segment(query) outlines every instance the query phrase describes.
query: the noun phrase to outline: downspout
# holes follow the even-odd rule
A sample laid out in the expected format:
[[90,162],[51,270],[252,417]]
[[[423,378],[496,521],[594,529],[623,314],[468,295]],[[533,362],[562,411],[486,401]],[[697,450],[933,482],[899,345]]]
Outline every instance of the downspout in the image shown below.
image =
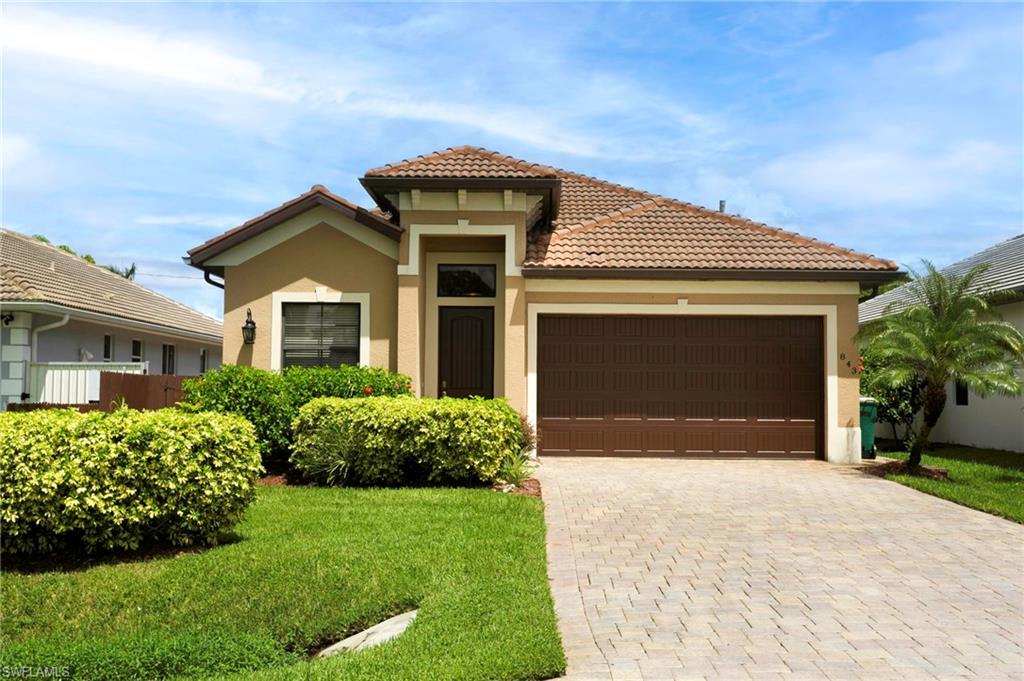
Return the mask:
[[220,289],[224,289],[225,287],[223,282],[218,282],[212,279],[210,271],[204,270],[204,279],[207,283]]
[[29,363],[24,379],[24,385],[25,390],[22,394],[22,400],[24,401],[30,398],[27,388],[31,373],[31,364],[35,361],[37,357],[38,337],[40,333],[62,327],[69,322],[70,315],[66,313],[57,321],[39,327],[33,330],[32,335]]

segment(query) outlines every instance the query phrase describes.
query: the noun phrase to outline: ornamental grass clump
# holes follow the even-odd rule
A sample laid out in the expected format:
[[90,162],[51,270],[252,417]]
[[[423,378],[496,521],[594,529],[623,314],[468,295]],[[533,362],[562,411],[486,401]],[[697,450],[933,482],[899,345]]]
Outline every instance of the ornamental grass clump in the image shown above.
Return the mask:
[[255,496],[255,481],[262,470],[253,427],[242,417],[210,413],[189,414],[173,409],[143,412],[122,408],[111,413],[55,410],[0,414],[0,522],[4,526],[1,547],[4,554],[44,554],[64,549],[94,552],[138,549],[142,544],[167,544],[178,546],[217,543],[219,534],[234,525]]

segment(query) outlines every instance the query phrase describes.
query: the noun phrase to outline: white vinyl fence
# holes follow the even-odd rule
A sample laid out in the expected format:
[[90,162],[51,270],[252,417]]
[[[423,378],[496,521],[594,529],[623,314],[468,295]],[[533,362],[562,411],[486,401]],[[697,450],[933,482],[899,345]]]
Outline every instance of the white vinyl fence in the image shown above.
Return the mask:
[[62,404],[83,404],[100,399],[100,372],[107,371],[126,373],[143,374],[148,372],[148,362],[47,362],[43,363],[30,363],[29,368],[29,401]]

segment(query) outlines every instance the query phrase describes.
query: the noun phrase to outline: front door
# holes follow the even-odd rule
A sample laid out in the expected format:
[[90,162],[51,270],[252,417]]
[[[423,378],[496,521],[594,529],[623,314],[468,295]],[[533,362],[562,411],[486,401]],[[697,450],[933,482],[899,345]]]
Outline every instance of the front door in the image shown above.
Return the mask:
[[439,396],[460,397],[481,396],[487,398],[493,398],[494,352],[494,307],[440,306],[439,311]]

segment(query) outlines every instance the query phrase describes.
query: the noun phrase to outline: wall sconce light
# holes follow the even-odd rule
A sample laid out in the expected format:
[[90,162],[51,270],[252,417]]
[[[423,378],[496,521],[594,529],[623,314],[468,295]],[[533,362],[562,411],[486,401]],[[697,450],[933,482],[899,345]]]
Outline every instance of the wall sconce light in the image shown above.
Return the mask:
[[256,325],[252,318],[251,309],[247,308],[246,317],[246,321],[242,327],[243,342],[247,345],[251,345],[254,344],[256,336]]
[[4,326],[9,326],[14,320],[14,313],[3,313],[0,317]]

